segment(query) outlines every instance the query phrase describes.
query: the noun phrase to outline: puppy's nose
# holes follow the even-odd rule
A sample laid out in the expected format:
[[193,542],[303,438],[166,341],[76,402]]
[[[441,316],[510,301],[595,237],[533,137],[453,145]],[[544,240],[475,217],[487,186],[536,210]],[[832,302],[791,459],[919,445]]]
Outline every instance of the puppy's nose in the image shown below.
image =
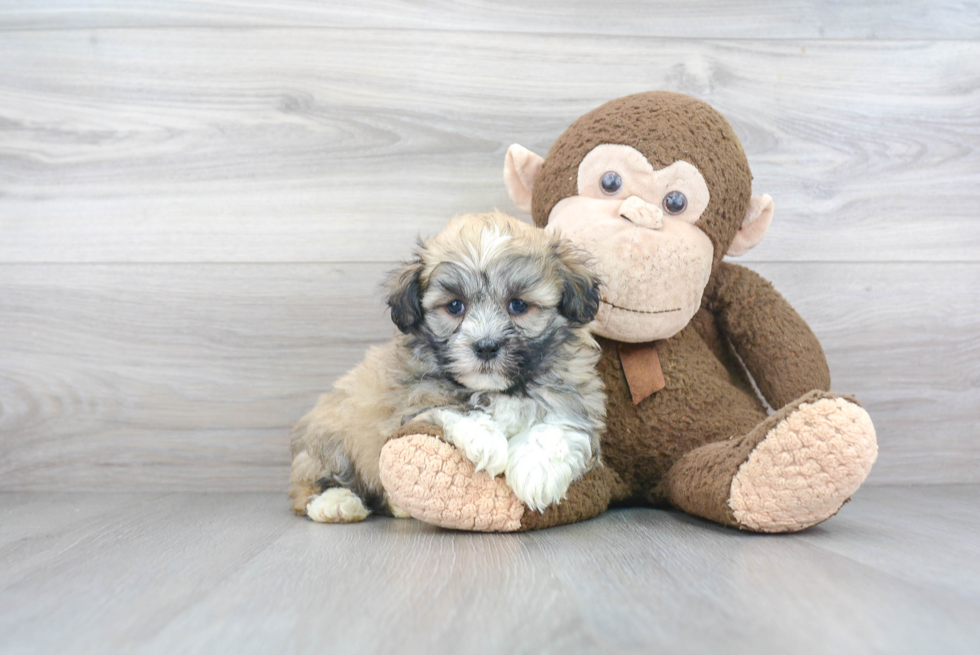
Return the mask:
[[621,217],[626,219],[638,226],[656,230],[662,229],[663,225],[663,212],[659,206],[651,204],[636,196],[631,196],[622,202],[619,211]]
[[496,340],[485,338],[476,342],[473,347],[478,358],[485,361],[489,361],[496,357],[500,348],[500,343]]

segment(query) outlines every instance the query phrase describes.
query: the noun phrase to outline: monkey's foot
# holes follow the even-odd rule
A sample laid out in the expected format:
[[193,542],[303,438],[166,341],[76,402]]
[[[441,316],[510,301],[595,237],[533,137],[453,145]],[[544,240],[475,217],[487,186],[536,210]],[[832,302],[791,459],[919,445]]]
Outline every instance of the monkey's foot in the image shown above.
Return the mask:
[[834,515],[859,487],[868,475],[877,455],[876,435],[871,419],[862,407],[844,398],[836,397],[801,404],[768,432],[739,468],[732,481],[729,505],[739,525],[751,530],[765,532],[794,532],[819,523]]
[[382,482],[392,502],[413,517],[427,523],[447,528],[488,532],[511,532],[521,530],[525,507],[506,484],[502,477],[494,477],[482,472],[476,472],[474,464],[450,444],[427,434],[412,434],[392,439],[386,443],[381,452],[380,469]]
[[815,525],[833,516],[860,486],[869,473],[877,455],[876,431],[866,411],[850,399],[826,392],[811,392],[768,418],[745,436],[703,446],[687,454],[672,467],[658,491],[684,511],[728,525],[758,532],[795,532]]

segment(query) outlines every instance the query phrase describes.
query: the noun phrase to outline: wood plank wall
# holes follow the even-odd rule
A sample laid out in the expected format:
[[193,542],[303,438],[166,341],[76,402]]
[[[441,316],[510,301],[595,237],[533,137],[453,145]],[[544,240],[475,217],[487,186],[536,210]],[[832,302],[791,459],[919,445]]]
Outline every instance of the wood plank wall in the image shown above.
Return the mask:
[[571,120],[608,99],[653,88],[680,91],[708,100],[729,118],[748,152],[757,191],[773,194],[778,213],[766,241],[742,260],[771,279],[814,328],[828,352],[836,390],[858,394],[876,421],[882,451],[870,483],[980,483],[980,2],[722,2],[470,2],[367,0],[351,4],[293,1],[69,0],[24,3],[0,1],[0,489],[283,489],[288,468],[287,427],[370,345],[392,334],[377,293],[381,277],[408,252],[416,235],[434,233],[453,213],[498,208],[515,213],[500,179],[504,152],[515,141],[543,154]]

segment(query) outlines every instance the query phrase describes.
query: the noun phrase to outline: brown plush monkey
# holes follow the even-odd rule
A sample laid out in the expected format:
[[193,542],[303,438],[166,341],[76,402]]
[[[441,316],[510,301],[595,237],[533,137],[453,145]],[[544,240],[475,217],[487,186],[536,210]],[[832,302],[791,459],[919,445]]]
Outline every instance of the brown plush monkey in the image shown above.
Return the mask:
[[[680,93],[652,92],[616,99],[581,117],[562,134],[544,159],[515,144],[507,151],[505,178],[511,198],[543,228],[556,230],[591,253],[604,283],[602,305],[592,328],[603,348],[599,368],[607,389],[607,431],[602,442],[603,466],[572,485],[564,502],[541,513],[524,510],[502,482],[477,472],[450,446],[431,437],[437,432],[414,425],[406,431],[419,433],[391,440],[382,452],[382,477],[393,501],[417,518],[447,527],[501,531],[536,529],[592,517],[612,503],[671,506],[726,525],[765,533],[803,530],[832,516],[866,478],[877,455],[874,427],[866,412],[853,399],[829,392],[830,377],[823,351],[809,327],[769,283],[751,270],[723,261],[724,255],[741,255],[761,241],[772,219],[773,203],[769,195],[751,196],[751,173],[741,145],[727,121],[709,105]],[[752,382],[775,412],[769,415]]]

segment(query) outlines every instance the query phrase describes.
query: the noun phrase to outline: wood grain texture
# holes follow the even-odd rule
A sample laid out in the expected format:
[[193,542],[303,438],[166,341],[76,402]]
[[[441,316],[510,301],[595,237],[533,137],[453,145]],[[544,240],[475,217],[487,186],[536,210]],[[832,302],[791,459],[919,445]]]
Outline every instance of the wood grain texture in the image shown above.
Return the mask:
[[443,531],[414,521],[377,518],[347,526],[318,525],[290,515],[281,494],[4,494],[0,496],[0,633],[4,653],[84,652],[193,653],[438,653],[485,652],[532,653],[768,652],[819,653],[972,653],[980,649],[980,535],[977,510],[980,486],[864,489],[833,519],[799,535],[747,535],[678,513],[650,510],[613,510],[591,521],[537,533],[490,535]]
[[273,0],[188,2],[184,0],[59,0],[45,4],[10,1],[0,3],[0,30],[85,29],[147,27],[330,27],[485,31],[536,34],[592,34],[698,38],[965,39],[980,37],[980,2],[945,0],[938,2],[871,0],[855,3],[826,0],[787,0],[776,4],[762,0],[733,3],[714,0],[691,0],[681,3],[610,0],[598,3],[582,0],[567,0],[559,4],[485,0],[462,3],[443,0],[374,0],[351,3],[326,3],[313,0]]
[[280,488],[288,462],[288,428],[332,382],[361,358],[368,345],[388,339],[394,332],[379,300],[378,288],[387,266],[343,268],[327,265],[145,266],[3,266],[0,308],[0,434],[0,484],[38,488],[69,482],[76,487],[181,488]]
[[[283,489],[288,469],[288,428],[338,376],[359,360],[369,344],[383,342],[394,333],[379,299],[378,287],[390,264],[259,265],[3,265],[0,274],[0,489],[45,490],[54,485],[93,489]],[[977,438],[980,368],[980,264],[778,264],[756,265],[811,324],[827,351],[836,391],[857,394],[875,420],[882,452],[869,483],[980,482],[980,445]]]
[[977,261],[980,256],[980,188],[975,182],[980,171],[980,68],[964,63],[980,60],[980,41],[697,40],[570,35],[404,30],[183,28],[8,32],[0,44],[0,262],[216,262],[393,261],[418,232],[433,232],[457,211],[514,210],[501,183],[502,156],[512,141],[543,153],[573,118],[607,100],[632,92],[660,88],[690,93],[711,102],[730,119],[747,148],[757,189],[775,197],[778,217],[769,238],[750,255],[752,261]]
[[311,1],[58,0],[42,3],[0,2],[0,489],[281,489],[287,468],[286,429],[328,384],[392,331],[377,297],[382,273],[403,257],[418,234],[434,234],[455,212],[513,209],[500,179],[504,151],[514,141],[543,154],[571,120],[608,99],[648,89],[670,89],[704,98],[730,118],[755,172],[755,190],[775,197],[777,218],[765,242],[744,258],[775,283],[811,323],[827,349],[837,390],[858,393],[877,424],[883,451],[869,483],[980,482],[980,296],[980,185],[980,36],[980,1],[838,3],[834,1],[642,3],[635,1],[549,3],[376,0],[348,4]]

